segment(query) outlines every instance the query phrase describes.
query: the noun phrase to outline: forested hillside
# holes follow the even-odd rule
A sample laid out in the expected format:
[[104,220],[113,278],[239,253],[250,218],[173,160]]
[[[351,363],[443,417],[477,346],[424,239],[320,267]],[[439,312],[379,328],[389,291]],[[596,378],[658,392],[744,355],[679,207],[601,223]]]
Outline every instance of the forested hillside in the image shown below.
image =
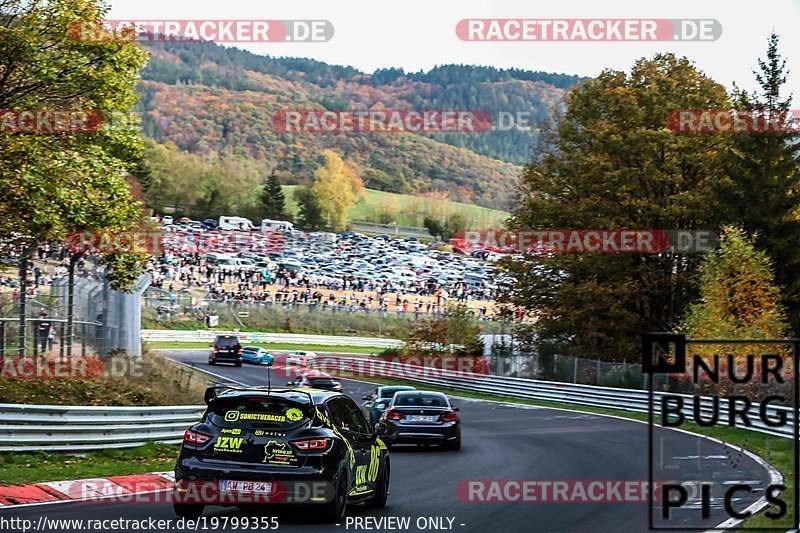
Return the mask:
[[277,168],[284,183],[303,183],[310,179],[323,149],[335,150],[358,169],[366,187],[393,192],[411,193],[435,190],[445,191],[455,200],[506,208],[521,165],[530,159],[537,141],[536,131],[517,130],[443,134],[388,133],[376,134],[305,134],[277,132],[271,119],[280,110],[303,109],[351,110],[356,109],[476,110],[488,113],[494,120],[498,113],[525,113],[533,125],[543,122],[559,106],[565,92],[579,80],[574,76],[507,69],[454,65],[439,66],[427,72],[407,73],[400,69],[381,69],[370,75],[349,67],[331,65],[310,59],[266,57],[209,43],[150,43],[148,49],[152,56],[143,74],[140,105],[145,133],[160,143],[173,142],[179,149],[206,157],[228,152],[264,163],[265,168]]

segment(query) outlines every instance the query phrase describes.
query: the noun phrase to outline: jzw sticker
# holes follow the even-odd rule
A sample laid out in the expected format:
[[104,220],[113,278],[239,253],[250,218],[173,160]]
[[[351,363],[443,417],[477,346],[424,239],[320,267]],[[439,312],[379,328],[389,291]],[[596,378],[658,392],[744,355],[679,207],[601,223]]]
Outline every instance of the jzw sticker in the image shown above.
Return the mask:
[[215,451],[235,453],[241,453],[241,446],[244,439],[240,437],[238,438],[230,437],[218,437],[216,442],[214,446]]

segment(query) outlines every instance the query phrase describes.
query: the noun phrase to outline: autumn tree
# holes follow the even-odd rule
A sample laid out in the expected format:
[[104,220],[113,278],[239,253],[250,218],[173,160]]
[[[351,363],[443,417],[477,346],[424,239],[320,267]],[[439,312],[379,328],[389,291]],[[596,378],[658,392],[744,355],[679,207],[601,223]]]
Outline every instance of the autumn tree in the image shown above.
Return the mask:
[[[756,239],[749,237],[743,230],[728,227],[723,230],[717,249],[707,254],[700,268],[700,299],[690,306],[682,329],[688,338],[703,339],[732,339],[749,340],[786,338],[789,328],[789,323],[782,301],[781,288],[776,284],[773,263],[765,252],[755,246]],[[724,368],[728,363],[727,356],[731,356],[741,376],[748,354],[768,353],[782,355],[785,359],[782,367],[791,372],[792,358],[786,347],[779,345],[740,345],[723,343],[710,346],[694,345],[691,354],[705,358],[710,367],[713,354],[726,354],[719,363]],[[724,379],[722,384],[714,385],[710,382],[700,383],[700,390],[709,393],[728,395],[738,390],[729,382]],[[749,389],[756,384],[751,383],[744,388]],[[690,369],[693,364],[690,357],[688,362]],[[757,393],[754,388],[750,393]]]
[[[104,19],[109,8],[97,0],[8,0],[0,3],[0,110],[61,111],[83,112],[103,119],[101,125],[88,131],[75,131],[59,134],[0,135],[0,238],[13,239],[21,254],[21,289],[20,338],[25,337],[25,271],[30,257],[39,244],[48,241],[62,242],[72,232],[97,230],[116,231],[133,229],[141,217],[140,204],[132,198],[130,182],[141,169],[141,135],[132,108],[137,98],[136,83],[147,56],[130,38],[87,40],[75,33],[76,25]],[[111,254],[104,258],[112,285],[118,288],[128,288],[142,271],[144,255],[121,255]]]
[[[723,162],[727,137],[675,134],[666,127],[668,114],[680,109],[727,109],[729,104],[725,89],[696,68],[688,59],[660,53],[653,58],[638,60],[629,73],[609,69],[573,90],[566,98],[566,112],[548,138],[549,148],[524,169],[510,227],[517,229],[535,228],[598,229],[697,229],[718,228],[722,216],[715,193],[725,176]],[[679,324],[684,307],[696,294],[693,284],[700,258],[689,254],[596,253],[592,254],[558,254],[509,262],[507,269],[515,280],[509,301],[536,318],[536,336],[538,343],[567,345],[569,355],[610,360],[636,359],[642,332],[671,330]]]
[[765,252],[756,248],[754,240],[742,230],[728,227],[723,230],[717,249],[707,253],[700,268],[700,299],[690,306],[685,322],[685,333],[692,338],[763,339],[784,337],[788,330],[787,316],[781,302],[781,291],[775,280],[773,264]]
[[325,163],[316,170],[313,188],[318,198],[322,211],[323,218],[333,231],[342,231],[347,228],[348,215],[357,198],[363,195],[363,185],[354,171],[344,163],[340,156],[331,151],[324,151]]

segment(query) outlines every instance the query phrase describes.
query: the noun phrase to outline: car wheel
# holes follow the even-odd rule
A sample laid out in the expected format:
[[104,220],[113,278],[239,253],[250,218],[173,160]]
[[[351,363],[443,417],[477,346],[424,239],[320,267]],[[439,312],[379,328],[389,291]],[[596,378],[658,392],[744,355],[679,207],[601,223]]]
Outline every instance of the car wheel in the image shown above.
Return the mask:
[[365,502],[367,507],[374,508],[384,508],[386,505],[389,493],[390,466],[387,459],[383,470],[378,479],[376,485],[376,490],[374,496]]
[[178,517],[190,519],[195,519],[201,516],[204,510],[205,504],[199,504],[173,503],[173,508],[174,512]]
[[241,367],[242,365],[242,361],[237,361],[235,364],[236,367]]
[[214,360],[209,360],[209,365],[216,365],[216,361]]
[[347,502],[347,479],[345,473],[341,472],[338,477],[337,487],[330,502],[324,504],[321,513],[322,520],[327,523],[336,523],[341,522],[346,512]]

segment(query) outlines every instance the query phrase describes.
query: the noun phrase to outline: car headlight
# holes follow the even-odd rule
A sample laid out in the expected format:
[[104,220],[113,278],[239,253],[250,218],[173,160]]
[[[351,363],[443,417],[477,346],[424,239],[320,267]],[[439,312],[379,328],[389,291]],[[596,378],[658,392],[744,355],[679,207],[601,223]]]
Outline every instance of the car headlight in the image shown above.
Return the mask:
[[384,410],[386,409],[386,405],[382,403],[379,403],[375,404],[375,407],[380,410]]

